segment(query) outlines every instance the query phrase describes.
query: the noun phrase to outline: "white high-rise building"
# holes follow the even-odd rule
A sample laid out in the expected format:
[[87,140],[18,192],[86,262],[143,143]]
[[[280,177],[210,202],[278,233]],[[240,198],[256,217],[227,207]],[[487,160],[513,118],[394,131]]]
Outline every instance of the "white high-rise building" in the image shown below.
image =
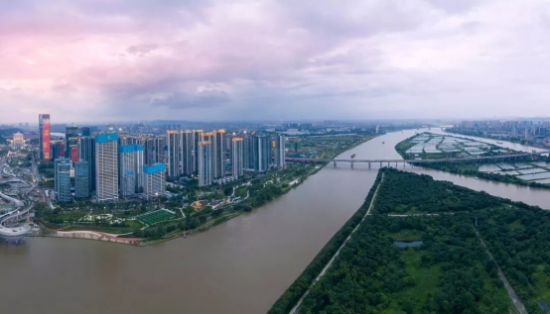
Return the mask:
[[209,141],[199,141],[198,144],[198,172],[199,186],[206,186],[211,185],[213,180],[212,161],[212,143]]
[[195,140],[194,133],[189,130],[172,130],[167,133],[166,141],[167,139],[167,167],[169,176],[176,177],[183,175],[191,176],[195,170],[194,164]]
[[143,181],[143,195],[145,199],[150,200],[154,198],[158,197],[165,193],[165,187],[166,183],[165,178],[166,169],[165,164],[161,163],[157,163],[152,165],[146,166],[143,167],[143,175],[142,173]]
[[238,178],[244,174],[244,142],[243,138],[236,137],[232,139],[232,146],[231,153],[232,157],[231,162],[232,160],[232,165],[233,177]]
[[95,160],[96,164],[96,194],[99,202],[114,200],[118,199],[118,190],[119,186],[118,177],[118,134],[114,133],[103,133],[95,136],[95,152],[96,156]]

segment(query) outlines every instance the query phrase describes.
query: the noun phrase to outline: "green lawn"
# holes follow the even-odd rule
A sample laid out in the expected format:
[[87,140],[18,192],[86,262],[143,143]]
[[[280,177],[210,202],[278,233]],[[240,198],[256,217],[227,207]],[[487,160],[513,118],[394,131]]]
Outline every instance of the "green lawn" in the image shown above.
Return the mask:
[[167,220],[174,218],[176,215],[166,210],[162,209],[154,211],[135,217],[140,221],[144,223],[144,224],[151,225]]
[[59,218],[64,220],[65,221],[77,221],[82,218],[87,214],[82,212],[78,212],[74,211],[76,212],[71,212],[63,213],[59,214]]
[[124,223],[125,227],[134,229],[138,229],[142,227],[143,227],[143,225],[140,221],[132,220],[125,220]]
[[[414,286],[405,289],[397,295],[397,297],[394,301],[400,302],[404,300],[416,300],[417,306],[425,303],[428,294],[433,294],[438,291],[437,284],[441,275],[441,264],[437,264],[429,267],[422,267],[421,264],[422,251],[412,248],[404,248],[402,251],[401,258],[405,265],[406,272],[414,283]],[[384,314],[403,313],[399,310],[391,307],[382,312]],[[411,240],[403,240],[407,242]],[[420,313],[421,311],[417,308]]]

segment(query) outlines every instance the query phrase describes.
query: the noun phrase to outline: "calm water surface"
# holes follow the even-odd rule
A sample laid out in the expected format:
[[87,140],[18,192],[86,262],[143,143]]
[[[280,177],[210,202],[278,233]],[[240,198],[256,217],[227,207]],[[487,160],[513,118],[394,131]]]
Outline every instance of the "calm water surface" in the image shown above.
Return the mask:
[[[215,227],[207,232],[155,246],[143,248],[82,240],[37,238],[29,239],[25,245],[17,247],[0,246],[0,313],[57,313],[104,314],[169,312],[188,313],[265,313],[283,292],[291,284],[329,239],[361,205],[375,179],[377,169],[369,170],[356,164],[355,170],[350,170],[349,165],[339,164],[337,168],[327,167],[281,198],[253,212]],[[550,208],[550,192],[487,181],[423,169],[411,169],[416,172],[429,174],[438,179],[451,181],[457,184],[546,208]],[[344,153],[343,158],[355,153],[358,159],[400,159],[394,148],[395,144],[419,131],[403,131],[382,136]]]

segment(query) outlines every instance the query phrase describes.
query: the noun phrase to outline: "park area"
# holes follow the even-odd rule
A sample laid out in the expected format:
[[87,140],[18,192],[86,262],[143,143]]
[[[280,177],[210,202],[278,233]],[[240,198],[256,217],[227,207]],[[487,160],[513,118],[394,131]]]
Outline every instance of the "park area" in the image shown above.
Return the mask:
[[[549,236],[550,224],[548,211],[464,188],[445,181],[436,181],[432,177],[386,168],[378,177],[363,206],[329,242],[301,275],[272,307],[270,314],[288,313],[297,308],[299,313],[370,313],[391,314],[414,313],[460,313],[464,314],[501,313],[547,313],[550,296]],[[372,211],[367,212],[372,199]]]

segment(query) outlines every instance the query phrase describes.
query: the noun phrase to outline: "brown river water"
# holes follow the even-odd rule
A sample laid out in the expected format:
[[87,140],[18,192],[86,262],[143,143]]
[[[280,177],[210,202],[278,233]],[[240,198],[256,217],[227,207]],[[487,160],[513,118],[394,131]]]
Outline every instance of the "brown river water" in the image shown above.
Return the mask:
[[[347,221],[363,202],[377,174],[377,170],[358,165],[352,170],[344,163],[335,168],[331,164],[282,197],[252,212],[217,226],[206,232],[161,244],[143,248],[85,240],[42,238],[30,238],[22,246],[0,246],[0,313],[84,314],[206,313],[265,313],[276,300],[297,277],[339,228]],[[440,180],[447,180],[463,186],[550,209],[550,191],[522,187],[449,174],[431,170],[406,168],[412,171],[429,174]],[[376,138],[342,154],[344,158],[356,153],[356,159],[400,159],[393,146],[418,131],[411,130],[389,134]],[[531,148],[504,143],[515,149],[531,150]]]

